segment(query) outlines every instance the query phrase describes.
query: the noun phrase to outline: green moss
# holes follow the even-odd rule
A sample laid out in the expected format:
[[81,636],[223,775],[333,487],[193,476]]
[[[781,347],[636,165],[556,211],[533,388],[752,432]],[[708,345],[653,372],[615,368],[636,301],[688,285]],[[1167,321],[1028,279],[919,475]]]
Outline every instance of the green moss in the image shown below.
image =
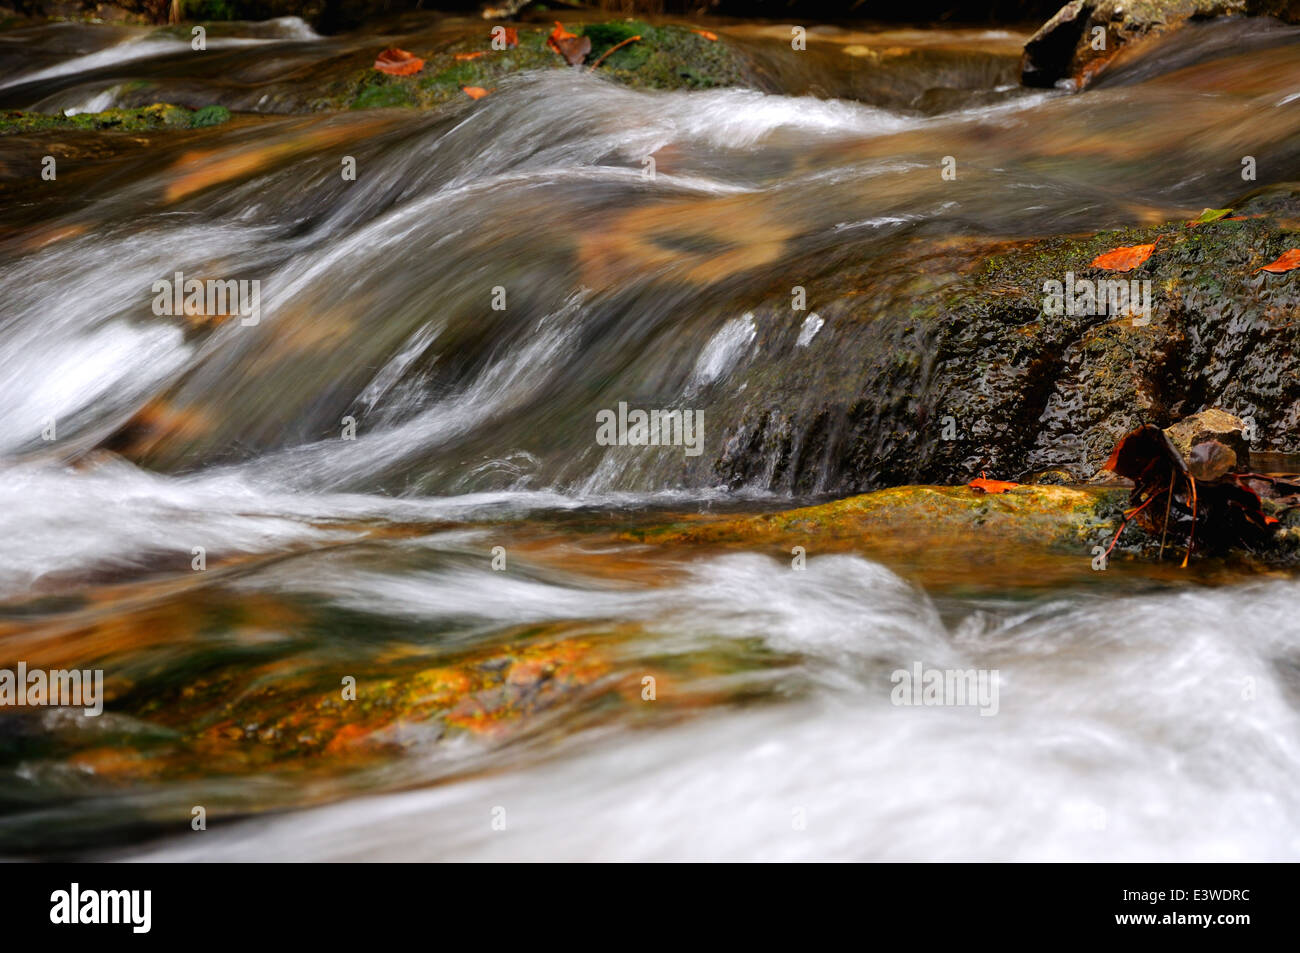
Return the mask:
[[213,105],[202,108],[195,112],[190,118],[190,127],[197,128],[219,125],[230,119],[230,112],[225,106]]
[[151,131],[161,129],[187,129],[218,125],[229,120],[230,112],[225,107],[211,106],[195,111],[169,104],[158,103],[149,106],[130,109],[112,109],[94,113],[83,113],[70,116],[59,114],[13,111],[0,115],[0,135],[5,135],[52,130],[81,130],[88,131],[105,130],[131,132]]
[[405,84],[394,82],[392,83],[370,83],[361,90],[351,104],[351,109],[384,108],[412,106],[417,104],[417,100],[411,89]]
[[248,11],[248,5],[234,2],[230,0],[182,0],[181,7],[183,19],[198,21],[232,21],[246,18],[244,13]]
[[627,20],[622,22],[613,22],[585,25],[577,31],[591,39],[592,47],[587,62],[594,63],[611,49],[636,37],[641,38],[617,50],[604,61],[601,67],[616,70],[638,70],[650,57],[654,49],[660,42],[659,32],[644,22]]
[[455,62],[452,66],[434,75],[426,76],[418,80],[418,85],[425,90],[441,85],[451,85],[458,88],[463,85],[481,85],[481,81],[487,78],[485,69],[475,65],[476,61]]
[[[735,85],[743,82],[744,72],[740,60],[730,48],[720,41],[712,41],[689,29],[675,26],[649,27],[644,24],[630,24],[640,29],[641,40],[615,52],[601,66],[602,73],[633,87],[663,89],[699,89]],[[593,62],[598,54],[593,40]]]

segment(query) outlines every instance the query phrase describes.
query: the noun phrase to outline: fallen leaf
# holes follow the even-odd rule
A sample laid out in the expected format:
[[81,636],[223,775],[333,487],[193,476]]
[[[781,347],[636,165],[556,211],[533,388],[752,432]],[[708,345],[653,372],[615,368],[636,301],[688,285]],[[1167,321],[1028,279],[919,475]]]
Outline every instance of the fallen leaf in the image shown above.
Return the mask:
[[981,493],[998,494],[1007,492],[1011,489],[1020,486],[1020,484],[1013,482],[986,479],[982,476],[969,482],[967,485],[976,491]]
[[1290,271],[1300,266],[1300,249],[1290,249],[1282,254],[1278,259],[1256,270],[1261,270],[1279,274]]
[[1152,254],[1159,239],[1154,242],[1142,245],[1120,247],[1096,257],[1091,263],[1092,267],[1115,271],[1125,272],[1129,271],[1145,262]]
[[558,41],[562,39],[575,39],[577,35],[565,29],[560,21],[553,21],[555,24],[555,28],[549,36],[548,41],[553,40]]
[[1187,227],[1191,228],[1201,224],[1210,223],[1221,219],[1230,214],[1233,209],[1215,209],[1205,208],[1198,218],[1187,223]]
[[1216,440],[1207,440],[1192,446],[1187,459],[1189,472],[1198,480],[1210,482],[1218,479],[1237,467],[1237,456],[1233,449]]
[[1159,554],[1162,558],[1170,532],[1186,538],[1186,550],[1182,565],[1186,566],[1193,550],[1199,547],[1214,550],[1238,546],[1253,547],[1267,541],[1275,524],[1264,511],[1257,486],[1268,482],[1277,493],[1290,488],[1282,481],[1259,474],[1233,472],[1238,460],[1233,449],[1215,440],[1202,441],[1191,448],[1185,460],[1166,432],[1152,425],[1144,425],[1126,435],[1120,440],[1104,468],[1133,480],[1130,506],[1106,553],[1111,551],[1130,522],[1139,517],[1140,526],[1161,538]]
[[473,99],[477,100],[489,95],[490,91],[481,87],[473,86],[461,86],[462,91]]
[[692,32],[712,42],[716,42],[718,39],[717,35],[709,31],[701,30],[693,30]]
[[1159,478],[1162,482],[1172,472],[1181,474],[1186,471],[1186,465],[1173,442],[1163,430],[1153,425],[1143,425],[1120,439],[1103,468],[1138,483],[1153,478],[1154,471],[1160,470]]
[[474,60],[483,56],[486,55],[486,51],[476,51],[472,52],[455,53],[453,58],[458,61],[467,61]]
[[556,28],[547,38],[547,45],[572,66],[580,65],[585,59],[591,48],[591,41],[589,37],[579,37],[575,34],[567,31],[559,21],[556,21]]
[[391,75],[403,76],[415,74],[423,68],[424,60],[406,51],[396,48],[389,48],[380,53],[375,62],[374,67],[378,71]]
[[518,46],[518,36],[517,29],[513,27],[504,27],[504,40],[506,48],[514,48]]

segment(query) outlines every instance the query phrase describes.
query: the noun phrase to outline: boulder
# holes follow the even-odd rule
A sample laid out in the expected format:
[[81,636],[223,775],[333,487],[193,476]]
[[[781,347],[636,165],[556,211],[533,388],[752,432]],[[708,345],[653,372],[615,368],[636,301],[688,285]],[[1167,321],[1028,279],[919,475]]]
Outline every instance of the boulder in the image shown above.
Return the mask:
[[[908,483],[963,483],[986,469],[991,476],[1025,482],[1046,469],[1085,482],[1101,469],[1120,437],[1144,423],[1176,427],[1186,446],[1214,438],[1247,460],[1246,417],[1259,450],[1296,452],[1300,407],[1300,331],[1289,317],[1300,311],[1300,288],[1293,275],[1272,276],[1257,269],[1296,243],[1292,222],[1300,217],[1300,191],[1269,189],[1240,204],[1238,219],[1191,228],[1179,223],[1017,243],[910,243],[897,247],[895,285],[883,287],[878,275],[839,264],[817,283],[821,329],[801,346],[799,322],[790,322],[788,289],[773,288],[771,300],[753,310],[754,359],[704,406],[714,429],[713,478],[728,485],[843,494]],[[1088,266],[1103,251],[1158,241],[1158,252],[1123,278],[1151,282],[1153,305],[1149,322],[1110,314],[1050,313],[1043,289],[1072,270],[1076,286],[1116,276]]]
[[1022,64],[1022,82],[1027,86],[1050,87],[1066,82],[1082,88],[1107,66],[1120,50],[1137,42],[1178,28],[1191,21],[1224,16],[1272,16],[1290,23],[1300,22],[1300,3],[1295,0],[1074,0],[1063,7],[1026,42]]

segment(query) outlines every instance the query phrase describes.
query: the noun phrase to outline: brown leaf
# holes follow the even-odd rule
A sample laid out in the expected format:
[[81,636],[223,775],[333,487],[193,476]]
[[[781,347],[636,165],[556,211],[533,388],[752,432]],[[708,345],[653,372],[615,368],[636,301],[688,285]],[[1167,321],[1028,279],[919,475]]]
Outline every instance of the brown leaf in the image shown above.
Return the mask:
[[1145,262],[1152,254],[1159,239],[1149,244],[1131,246],[1123,246],[1098,256],[1091,262],[1091,266],[1107,270],[1126,272]]
[[566,30],[559,21],[556,21],[556,28],[547,38],[547,45],[564,59],[569,65],[576,66],[582,63],[591,49],[591,39],[585,36],[580,37]]
[[381,52],[375,61],[374,69],[390,75],[404,76],[418,73],[424,67],[424,60],[404,50],[396,48],[388,48]]
[[1104,468],[1139,484],[1154,468],[1164,470],[1158,464],[1163,462],[1175,471],[1185,471],[1186,467],[1177,449],[1164,431],[1150,424],[1144,425],[1124,436],[1114,449]]
[[1216,440],[1206,440],[1191,447],[1187,463],[1189,471],[1196,479],[1207,482],[1217,480],[1237,466],[1237,456],[1233,449]]
[[1257,271],[1263,270],[1272,273],[1283,273],[1288,272],[1300,266],[1300,249],[1290,249],[1282,254],[1278,259],[1256,270]]
[[1160,552],[1161,557],[1170,532],[1186,537],[1185,567],[1194,548],[1221,549],[1240,546],[1250,548],[1265,544],[1278,523],[1262,510],[1261,498],[1253,484],[1271,479],[1262,475],[1231,472],[1237,463],[1236,451],[1216,440],[1204,440],[1192,447],[1185,462],[1165,430],[1146,424],[1122,438],[1105,467],[1135,482],[1130,495],[1131,507],[1111,543],[1112,549],[1129,523],[1140,516],[1139,525],[1161,537]]

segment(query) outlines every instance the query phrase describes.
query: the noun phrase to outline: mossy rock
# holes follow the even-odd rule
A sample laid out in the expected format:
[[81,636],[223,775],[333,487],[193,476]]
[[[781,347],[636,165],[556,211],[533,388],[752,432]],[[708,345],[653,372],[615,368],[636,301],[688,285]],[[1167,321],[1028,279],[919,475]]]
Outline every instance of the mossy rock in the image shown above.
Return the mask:
[[[546,45],[549,28],[519,24],[517,47],[494,51],[487,31],[472,38],[463,37],[432,50],[415,48],[409,51],[426,61],[422,70],[412,76],[391,76],[365,66],[326,92],[326,106],[356,109],[403,107],[429,108],[465,98],[465,86],[493,91],[506,77],[532,70],[573,69]],[[745,83],[747,71],[741,56],[723,41],[713,41],[684,26],[654,26],[634,19],[578,25],[572,31],[592,40],[592,49],[580,69],[589,69],[609,53],[596,71],[602,76],[634,88],[671,90],[711,88]],[[614,49],[634,37],[641,38]]]
[[0,114],[0,135],[45,131],[60,131],[65,130],[141,132],[163,129],[192,129],[218,125],[229,121],[231,113],[223,106],[210,106],[197,110],[169,104],[158,103],[149,106],[130,109],[112,109],[100,112],[71,115],[49,114],[25,111],[12,111]]
[[223,124],[230,119],[230,112],[226,107],[218,105],[211,105],[198,110],[190,117],[190,127],[199,128]]
[[742,544],[746,546],[812,540],[824,552],[856,548],[861,541],[905,535],[937,550],[956,542],[983,545],[1025,544],[1041,548],[1064,547],[1073,551],[1115,529],[1129,491],[1122,488],[1021,485],[1002,493],[989,494],[966,486],[906,486],[890,488],[814,506],[738,519],[703,519],[629,531],[627,538],[658,544]]

